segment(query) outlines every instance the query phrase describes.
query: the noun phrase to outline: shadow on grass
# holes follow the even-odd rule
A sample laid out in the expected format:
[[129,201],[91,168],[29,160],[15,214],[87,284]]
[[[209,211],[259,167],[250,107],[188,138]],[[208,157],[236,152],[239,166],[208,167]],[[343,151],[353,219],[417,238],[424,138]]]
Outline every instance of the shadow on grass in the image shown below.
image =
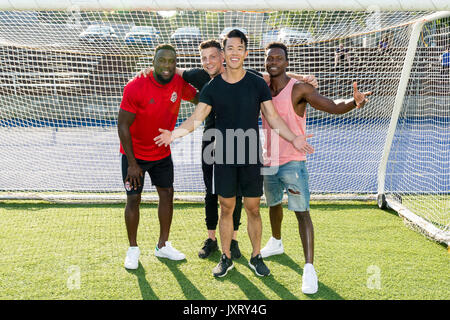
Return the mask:
[[198,290],[195,286],[177,267],[182,264],[187,263],[187,260],[177,261],[173,261],[168,259],[162,258],[158,258],[158,260],[166,265],[173,274],[180,285],[184,295],[188,300],[206,300],[205,296]]
[[134,270],[128,270],[127,268],[127,272],[136,276],[137,277],[139,286],[143,300],[159,300],[155,293],[149,284],[146,278],[146,272],[141,263],[139,261],[139,264],[138,269]]
[[264,277],[257,276],[254,272],[254,270],[250,268],[249,263],[249,261],[245,258],[241,257],[237,262],[247,267],[255,276],[255,277],[259,279],[268,287],[282,299],[285,300],[298,300],[298,297],[296,296],[283,285],[277,281],[272,273],[268,276]]
[[249,300],[266,300],[269,298],[263,294],[260,289],[245,276],[241,273],[240,273],[236,267],[236,263],[234,263],[234,268],[228,272],[226,276],[222,278],[215,278],[215,280],[223,282],[224,281],[229,281],[233,283],[239,287]]
[[318,289],[317,293],[305,295],[309,297],[310,299],[315,300],[319,299],[328,300],[343,300],[345,299],[332,289],[321,282],[319,281],[318,285]]
[[[258,288],[257,286],[236,269],[236,263],[243,259],[242,256],[239,260],[234,260],[235,264],[234,268],[228,272],[226,276],[222,278],[217,278],[212,275],[212,270],[206,270],[205,278],[204,281],[214,281],[214,280],[223,282],[225,281],[229,281],[239,286],[242,291],[246,295],[248,299],[261,300],[268,299]],[[216,263],[220,262],[221,254],[220,249],[212,253],[206,260]],[[206,299],[192,284],[190,285],[198,292],[195,294],[190,294],[189,296],[185,294],[188,299]],[[191,282],[183,275],[184,279],[180,278],[180,280],[175,273],[171,268],[168,261],[164,261],[171,271],[175,274],[182,287],[187,285],[179,281],[184,280],[183,282]],[[175,261],[170,261],[172,264]],[[164,262],[162,258],[160,261]],[[175,270],[178,272],[180,270]],[[192,289],[188,291],[192,291]]]
[[280,254],[282,255],[269,256],[271,257],[264,258],[264,261],[272,261],[280,264],[290,268],[301,276],[303,274],[303,270],[296,262],[291,259],[289,255],[285,254]]
[[[269,257],[264,259],[266,261],[272,261],[281,264],[290,268],[294,271],[299,274],[299,278],[294,280],[298,282],[298,286],[301,288],[302,281],[303,269],[285,253],[283,254]],[[325,284],[321,282],[319,277],[319,285],[318,292],[315,294],[305,295],[314,300],[316,299],[337,300],[341,300],[345,299],[332,289],[325,285]],[[290,299],[285,297],[279,296],[284,299]],[[299,299],[296,296],[295,299]],[[265,282],[266,286],[268,284]],[[274,290],[277,294],[278,292]]]
[[[235,267],[223,278],[214,278],[218,281],[229,281],[237,285],[244,293],[249,300],[264,300],[269,298],[253,283],[253,279],[249,279],[237,270],[244,267],[251,271],[255,278],[260,280],[283,300],[299,300],[299,297],[294,294],[276,279],[276,275],[272,274],[267,277],[258,277],[248,265],[249,260],[242,256],[241,258],[234,260]],[[300,266],[287,255],[284,254],[263,259],[266,261],[272,261],[276,263],[279,263],[290,268],[298,274],[298,278],[292,280],[297,282],[300,290],[301,289],[301,285],[303,270]],[[306,295],[311,299],[343,300],[343,297],[327,286],[319,281],[319,289],[317,293],[312,295]],[[221,254],[217,251],[207,258],[209,260],[218,262]]]

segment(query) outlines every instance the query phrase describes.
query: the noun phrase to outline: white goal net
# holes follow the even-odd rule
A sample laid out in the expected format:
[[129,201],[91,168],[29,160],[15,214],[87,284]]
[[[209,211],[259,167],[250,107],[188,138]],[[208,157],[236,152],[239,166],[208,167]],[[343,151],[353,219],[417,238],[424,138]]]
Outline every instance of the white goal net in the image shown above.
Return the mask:
[[[162,7],[142,9],[137,3],[135,9],[95,7],[87,10],[74,2],[63,8],[28,7],[18,11],[3,3],[0,12],[0,168],[0,195],[5,198],[59,195],[73,192],[77,197],[101,195],[104,199],[124,196],[121,176],[117,116],[124,86],[137,72],[151,65],[155,46],[162,43],[173,43],[177,50],[179,68],[201,68],[197,45],[203,40],[218,39],[229,28],[244,28],[250,41],[246,67],[264,72],[264,46],[271,41],[281,41],[289,46],[289,72],[315,75],[318,80],[320,93],[334,99],[351,98],[352,82],[357,81],[361,91],[371,90],[375,93],[366,106],[343,115],[329,115],[308,107],[308,133],[315,134],[310,142],[317,151],[307,159],[311,192],[315,194],[369,195],[374,199],[379,192],[380,163],[386,158],[384,187],[381,193],[401,199],[410,209],[447,233],[449,228],[449,76],[441,68],[439,58],[449,46],[449,19],[443,15],[437,21],[432,11],[383,11],[374,6],[348,11],[300,10],[295,6],[281,10],[265,10],[252,3],[249,8],[233,11],[230,6],[208,11],[181,6],[175,0]],[[200,156],[202,127],[174,144],[172,150],[175,169],[175,193],[204,192]],[[403,99],[399,99],[399,86],[408,56],[412,52],[413,62]],[[413,26],[433,16],[420,31],[417,50],[410,50]],[[178,117],[179,123],[190,115],[195,105],[183,103]],[[393,122],[397,101],[403,102],[397,121]],[[386,146],[390,130],[395,132],[391,145]],[[145,191],[153,191],[150,183],[146,183]]]

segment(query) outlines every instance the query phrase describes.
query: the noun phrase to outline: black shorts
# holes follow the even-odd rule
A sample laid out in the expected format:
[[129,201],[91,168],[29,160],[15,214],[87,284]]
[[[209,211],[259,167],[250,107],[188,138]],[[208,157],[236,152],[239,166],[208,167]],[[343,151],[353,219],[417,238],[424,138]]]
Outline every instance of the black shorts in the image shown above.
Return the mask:
[[[172,159],[170,154],[168,157],[159,160],[153,161],[148,161],[136,159],[138,164],[142,169],[144,174],[141,178],[141,185],[138,189],[129,191],[125,189],[126,191],[127,195],[138,194],[142,193],[143,188],[144,184],[145,173],[148,172],[152,183],[152,185],[163,188],[168,188],[173,187],[174,177],[174,172]],[[125,188],[125,180],[127,176],[128,166],[128,161],[126,155],[123,154],[121,163],[123,183]]]
[[230,198],[235,196],[252,197],[261,197],[263,193],[263,176],[261,173],[261,166],[257,165],[243,166],[235,166],[215,164],[213,169],[214,171],[214,193],[226,198]]

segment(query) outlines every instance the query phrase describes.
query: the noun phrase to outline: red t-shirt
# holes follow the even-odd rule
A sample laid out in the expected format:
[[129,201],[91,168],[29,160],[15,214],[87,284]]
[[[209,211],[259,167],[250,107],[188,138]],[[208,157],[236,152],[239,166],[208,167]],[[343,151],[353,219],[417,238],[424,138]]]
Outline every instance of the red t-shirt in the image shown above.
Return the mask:
[[[169,83],[165,85],[160,84],[153,78],[153,71],[149,76],[137,78],[133,80],[125,86],[122,100],[120,108],[136,115],[133,123],[130,127],[134,156],[138,159],[149,161],[154,161],[162,159],[171,154],[170,147],[163,146],[159,147],[155,144],[154,138],[160,134],[159,128],[166,129],[171,131],[174,129],[179,111],[181,100],[192,100],[196,94],[196,89],[182,79],[182,77],[175,75]],[[120,144],[120,153],[125,154],[122,144]]]

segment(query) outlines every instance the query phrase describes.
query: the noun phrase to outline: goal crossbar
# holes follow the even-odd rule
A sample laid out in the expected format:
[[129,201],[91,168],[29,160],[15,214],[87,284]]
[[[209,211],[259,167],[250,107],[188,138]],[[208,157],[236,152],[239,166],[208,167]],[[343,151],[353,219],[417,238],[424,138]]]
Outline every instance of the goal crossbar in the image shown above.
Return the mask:
[[94,11],[111,11],[116,10],[135,11],[194,10],[219,10],[269,11],[276,10],[336,11],[340,10],[351,11],[441,11],[450,10],[450,3],[446,0],[432,0],[412,1],[390,0],[380,0],[375,3],[371,0],[343,0],[339,1],[327,0],[317,0],[313,1],[301,0],[296,1],[288,0],[267,1],[215,0],[192,0],[188,1],[182,0],[174,0],[170,1],[162,0],[154,0],[150,1],[142,0],[93,0],[89,1],[85,0],[62,0],[58,1],[46,0],[0,0],[0,10],[33,10],[37,11],[48,10],[65,10],[76,7],[81,10]]

